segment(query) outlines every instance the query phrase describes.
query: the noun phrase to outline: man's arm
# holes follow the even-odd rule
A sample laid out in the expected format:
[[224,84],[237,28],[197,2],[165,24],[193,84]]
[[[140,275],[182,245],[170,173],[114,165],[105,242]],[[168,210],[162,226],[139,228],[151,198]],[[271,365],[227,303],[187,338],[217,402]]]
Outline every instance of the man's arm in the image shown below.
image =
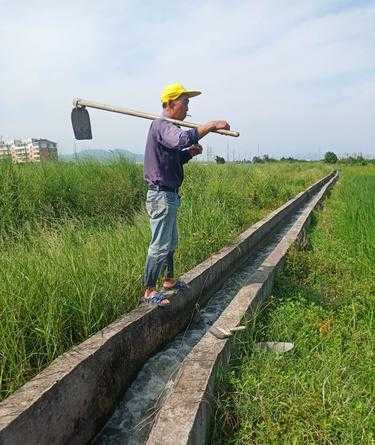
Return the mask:
[[158,126],[158,142],[170,149],[181,150],[189,147],[197,143],[199,137],[197,129],[182,130],[174,124],[164,120],[154,121]]
[[174,124],[164,120],[158,120],[159,131],[158,132],[158,142],[167,147],[167,148],[181,150],[189,147],[195,144],[202,138],[210,132],[216,130],[224,129],[229,130],[230,128],[228,122],[222,120],[216,121],[212,121],[199,125],[197,129],[182,130]]
[[197,129],[199,137],[200,140],[202,138],[210,132],[214,130],[219,130],[221,129],[230,130],[230,126],[227,121],[222,120],[218,120],[220,121],[212,121],[199,125]]

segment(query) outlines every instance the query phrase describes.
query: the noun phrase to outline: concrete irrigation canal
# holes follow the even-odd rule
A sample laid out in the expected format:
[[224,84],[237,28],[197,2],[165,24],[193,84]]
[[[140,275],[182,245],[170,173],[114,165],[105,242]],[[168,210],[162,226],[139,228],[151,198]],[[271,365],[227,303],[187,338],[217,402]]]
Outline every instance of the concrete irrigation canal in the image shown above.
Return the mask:
[[140,307],[126,315],[59,358],[37,376],[0,404],[0,445],[27,443],[31,445],[54,444],[201,444],[207,441],[210,416],[210,396],[214,393],[215,370],[227,359],[230,346],[230,332],[240,325],[246,314],[251,314],[271,292],[275,274],[292,243],[301,237],[313,211],[337,179],[337,174],[331,173],[242,233],[235,242],[221,250],[181,277],[188,284],[188,288],[171,297],[171,304],[167,307]]

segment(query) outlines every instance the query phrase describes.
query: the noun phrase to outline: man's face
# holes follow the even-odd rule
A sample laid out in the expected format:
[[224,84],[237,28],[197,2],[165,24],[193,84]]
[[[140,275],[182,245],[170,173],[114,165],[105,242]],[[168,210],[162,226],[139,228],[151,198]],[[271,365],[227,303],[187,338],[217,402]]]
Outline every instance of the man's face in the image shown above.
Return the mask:
[[174,101],[173,114],[175,119],[182,120],[184,120],[186,116],[188,111],[189,99],[187,96],[182,95],[181,97]]

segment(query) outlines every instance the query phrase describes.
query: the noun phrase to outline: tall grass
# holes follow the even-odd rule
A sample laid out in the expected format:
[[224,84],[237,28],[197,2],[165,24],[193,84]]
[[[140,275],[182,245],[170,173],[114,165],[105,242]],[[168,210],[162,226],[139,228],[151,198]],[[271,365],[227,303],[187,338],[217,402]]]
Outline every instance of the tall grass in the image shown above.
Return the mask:
[[[140,167],[122,162],[106,165],[94,163],[78,164],[55,163],[38,166],[3,166],[9,177],[1,179],[5,191],[1,205],[8,219],[1,222],[0,281],[0,398],[5,397],[44,367],[58,355],[102,328],[121,314],[135,307],[142,292],[142,273],[150,235],[148,219],[143,209],[144,186]],[[180,245],[176,260],[177,273],[182,273],[224,245],[243,229],[326,173],[328,168],[320,164],[300,165],[270,166],[214,166],[188,165],[182,193],[182,205],[179,217]]]
[[[230,366],[220,378],[221,385],[212,443],[239,444],[298,444],[302,443],[331,444],[373,444],[375,440],[375,363],[374,359],[375,343],[375,166],[344,168],[340,182],[335,188],[323,211],[319,213],[317,223],[310,233],[310,243],[307,250],[295,250],[290,254],[284,271],[278,276],[274,295],[250,332],[236,343]],[[294,341],[294,352],[282,355],[254,349],[254,342],[262,340]]]
[[145,189],[142,178],[142,166],[121,159],[111,163],[104,164],[93,161],[89,161],[77,163],[43,162],[37,165],[29,164],[14,164],[4,161],[0,162],[0,233],[2,237],[19,234],[25,226],[28,227],[43,223],[54,224],[62,219],[71,218],[99,221],[105,221],[113,217],[130,218],[141,206],[145,193]]

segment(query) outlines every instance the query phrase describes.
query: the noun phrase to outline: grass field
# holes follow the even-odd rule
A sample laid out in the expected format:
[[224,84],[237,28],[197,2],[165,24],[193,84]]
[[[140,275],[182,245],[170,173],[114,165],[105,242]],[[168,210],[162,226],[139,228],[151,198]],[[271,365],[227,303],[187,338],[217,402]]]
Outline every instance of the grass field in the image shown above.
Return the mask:
[[[142,178],[142,167],[119,160],[111,164],[85,163],[51,163],[36,165],[0,164],[0,185],[2,192],[0,201],[0,398],[4,398],[37,373],[61,353],[99,330],[122,314],[134,308],[142,292],[142,273],[150,235],[147,217],[143,209],[145,190]],[[322,164],[280,164],[251,166],[245,165],[188,165],[182,193],[182,206],[179,217],[180,237],[181,241],[176,260],[177,273],[184,272],[223,246],[245,228],[328,172],[329,168]]]
[[[248,332],[235,342],[229,366],[220,374],[216,416],[213,428],[212,444],[375,444],[375,205],[375,166],[344,168],[339,182],[335,187],[323,210],[318,212],[316,222],[310,230],[308,249],[292,251],[283,270],[278,276],[273,296]],[[295,343],[294,351],[281,355],[254,348],[254,342],[264,340],[291,341]]]

